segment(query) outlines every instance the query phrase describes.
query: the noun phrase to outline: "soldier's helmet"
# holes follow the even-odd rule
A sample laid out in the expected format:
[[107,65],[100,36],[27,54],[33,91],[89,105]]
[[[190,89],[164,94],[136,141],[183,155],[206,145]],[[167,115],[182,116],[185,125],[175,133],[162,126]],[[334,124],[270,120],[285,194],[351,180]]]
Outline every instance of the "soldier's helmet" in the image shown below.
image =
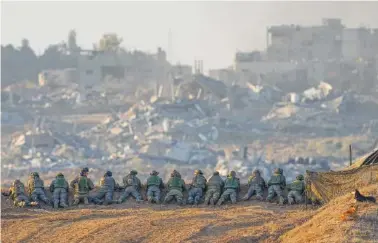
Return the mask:
[[295,178],[298,180],[304,180],[304,176],[300,174],[301,175],[299,175]]
[[90,171],[86,169],[88,168],[83,168],[80,173],[81,177],[82,176],[86,175],[84,174],[87,173]]
[[279,168],[279,174],[283,175],[283,169],[281,168]]
[[218,173],[220,172],[217,171],[213,172],[214,177],[215,176],[220,174]]
[[203,173],[201,170],[197,169],[198,170],[195,170],[194,174],[196,175],[200,174],[204,174]]
[[112,175],[112,172],[111,171],[107,171],[105,175],[109,177],[113,176]]
[[58,177],[63,177],[65,176],[61,173],[59,173],[55,176]]
[[235,171],[231,171],[229,174],[230,177],[235,177],[236,176],[236,172]]
[[252,174],[253,176],[260,175],[261,174],[259,170],[257,169],[253,171]]
[[13,181],[12,186],[15,186],[21,183],[22,182],[18,179],[17,179]]
[[180,174],[178,171],[174,170],[171,172],[171,177],[179,176]]
[[89,172],[89,168],[87,167],[85,167],[81,170],[84,172]]
[[159,174],[160,173],[155,170],[154,170],[149,174],[151,175],[155,175],[155,176]]
[[131,170],[130,173],[132,175],[137,175],[139,173],[135,170]]
[[33,175],[35,177],[39,177],[39,173],[38,172],[34,172]]

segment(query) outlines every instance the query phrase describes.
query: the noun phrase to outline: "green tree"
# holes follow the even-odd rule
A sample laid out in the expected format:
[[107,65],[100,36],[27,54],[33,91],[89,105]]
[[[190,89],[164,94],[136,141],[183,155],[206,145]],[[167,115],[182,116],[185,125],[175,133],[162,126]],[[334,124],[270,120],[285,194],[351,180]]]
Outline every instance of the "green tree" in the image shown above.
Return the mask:
[[120,46],[123,40],[115,34],[113,33],[109,33],[107,34],[103,34],[102,38],[101,38],[97,47],[99,51],[111,51],[116,52],[120,50]]

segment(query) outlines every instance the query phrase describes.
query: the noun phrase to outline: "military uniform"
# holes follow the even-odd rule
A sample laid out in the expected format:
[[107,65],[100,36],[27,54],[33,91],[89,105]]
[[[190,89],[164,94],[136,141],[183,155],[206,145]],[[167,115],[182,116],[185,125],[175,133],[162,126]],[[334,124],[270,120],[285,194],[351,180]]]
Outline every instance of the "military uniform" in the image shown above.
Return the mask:
[[219,206],[228,198],[230,198],[232,203],[235,204],[237,201],[237,195],[240,190],[240,182],[239,178],[236,178],[236,173],[233,171],[231,171],[229,175],[225,181],[225,187],[224,185],[225,190],[221,196],[217,204]]
[[53,204],[54,208],[58,208],[60,204],[61,207],[68,207],[67,203],[69,187],[68,183],[64,177],[65,176],[61,173],[59,173],[56,177],[56,179],[52,181],[52,183],[50,185],[50,191],[53,195]]
[[112,177],[112,173],[111,171],[107,171],[101,179],[100,182],[100,187],[98,192],[97,193],[92,199],[94,203],[99,204],[103,203],[105,205],[109,205],[107,204],[113,203],[113,194],[116,188],[118,188],[118,184],[116,183],[114,178]]
[[45,204],[49,204],[50,202],[50,200],[46,197],[44,187],[44,183],[42,179],[40,179],[39,174],[36,172],[32,173],[31,174],[28,181],[28,191],[32,201],[37,202],[40,200],[44,202]]
[[252,176],[249,177],[248,182],[248,186],[249,188],[247,193],[243,198],[243,200],[249,200],[252,196],[256,194],[256,199],[261,200],[263,199],[263,196],[264,190],[266,186],[265,180],[262,178],[259,170],[255,170],[252,175]]
[[297,179],[291,183],[293,184],[288,185],[289,192],[288,195],[288,203],[291,204],[298,203],[302,202],[303,196],[303,194],[305,190],[305,186],[304,179],[303,175],[299,175],[295,178]]
[[10,194],[10,197],[13,201],[14,202],[14,206],[19,207],[31,206],[31,204],[28,197],[25,194],[25,188],[23,183],[19,180],[15,180],[12,184],[9,190]]
[[195,177],[192,179],[191,188],[188,193],[188,203],[191,204],[198,204],[203,194],[203,192],[206,187],[206,183],[207,181],[203,174],[201,170],[196,170],[195,173]]
[[160,174],[156,171],[152,171],[149,178],[147,180],[147,184],[146,182],[147,188],[147,198],[149,202],[156,202],[156,203],[160,202],[161,189],[164,189],[164,185],[162,179],[157,175]]
[[222,190],[224,186],[224,182],[220,176],[219,177],[219,172],[214,172],[213,176],[209,178],[209,179],[207,182],[207,190],[205,196],[205,202],[204,202],[207,206],[210,202],[211,205],[214,205],[216,203],[220,196],[222,192]]
[[169,203],[174,197],[179,205],[183,203],[183,191],[186,191],[184,179],[183,181],[178,173],[173,172],[172,174],[171,172],[171,177],[168,182],[167,185],[169,191],[168,192],[164,200],[164,203]]
[[78,205],[82,200],[86,205],[89,204],[89,191],[94,189],[94,185],[92,181],[87,177],[88,169],[84,168],[81,172],[80,176],[76,177],[73,181],[71,181],[70,185],[74,190],[74,200],[73,205]]
[[123,178],[123,183],[125,187],[125,189],[124,191],[118,200],[118,203],[121,203],[125,201],[127,197],[131,195],[132,196],[136,199],[137,202],[139,202],[143,201],[140,193],[141,185],[140,179],[136,177],[138,171],[132,170],[128,175]]
[[277,168],[274,172],[274,173],[268,182],[268,187],[269,185],[268,191],[268,195],[266,199],[268,201],[270,201],[276,196],[276,194],[279,199],[279,203],[282,204],[284,203],[283,191],[286,186],[286,179],[284,175],[283,174],[283,170],[279,168]]

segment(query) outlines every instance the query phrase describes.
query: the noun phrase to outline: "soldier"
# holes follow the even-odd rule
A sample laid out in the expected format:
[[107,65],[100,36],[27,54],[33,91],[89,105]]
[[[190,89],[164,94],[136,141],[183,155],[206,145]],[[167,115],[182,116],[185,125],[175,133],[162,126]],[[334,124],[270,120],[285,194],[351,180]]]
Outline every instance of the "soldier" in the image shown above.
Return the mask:
[[9,194],[14,203],[14,206],[18,207],[33,206],[34,206],[39,204],[37,202],[33,202],[31,203],[25,193],[25,188],[23,183],[19,180],[15,180],[12,184],[9,190]]
[[107,171],[101,179],[100,182],[100,187],[98,193],[92,199],[94,203],[99,204],[104,203],[102,204],[107,205],[113,203],[113,194],[115,190],[119,187],[115,180],[112,176],[112,172],[111,171]]
[[37,202],[40,200],[44,202],[46,204],[50,204],[50,200],[47,198],[45,194],[44,183],[42,179],[40,179],[39,175],[37,172],[33,172],[32,174],[31,172],[28,182],[28,191],[32,201]]
[[240,182],[239,178],[236,178],[236,173],[235,171],[231,171],[229,174],[229,175],[225,181],[225,187],[224,185],[225,190],[221,196],[217,204],[219,207],[229,196],[233,205],[234,204],[235,204],[237,200],[237,196],[239,191],[240,191]]
[[68,183],[62,173],[58,173],[55,180],[54,179],[50,185],[50,191],[53,195],[53,206],[54,208],[58,208],[60,203],[60,206],[64,208],[68,207],[67,203],[69,187]]
[[303,196],[304,190],[305,192],[305,186],[304,179],[303,175],[299,175],[295,178],[297,179],[291,183],[293,184],[288,185],[288,191],[289,189],[288,198],[288,203],[291,205],[295,203],[299,203],[302,202]]
[[195,170],[194,176],[191,183],[188,197],[188,203],[198,205],[201,198],[206,187],[206,183],[207,181],[205,177],[203,176],[203,172],[200,170]]
[[147,196],[148,202],[153,203],[153,202],[157,203],[161,201],[160,200],[161,189],[164,189],[164,185],[162,179],[157,175],[160,173],[154,170],[150,173],[150,176],[147,180]]
[[176,171],[175,170],[171,173],[171,177],[168,182],[167,185],[168,190],[169,190],[164,200],[164,203],[169,203],[174,197],[179,205],[183,204],[183,191],[185,191],[186,190],[185,185],[185,183],[183,179],[181,179],[181,175]]
[[70,184],[71,187],[74,188],[74,201],[72,205],[77,206],[82,200],[86,206],[89,204],[89,198],[88,200],[89,195],[89,191],[94,189],[94,185],[92,181],[88,177],[89,169],[86,167],[81,170],[80,176],[76,177]]
[[268,195],[266,199],[267,201],[271,202],[276,194],[279,199],[279,203],[282,205],[284,202],[283,191],[286,186],[286,179],[284,175],[283,174],[283,170],[280,168],[278,168],[274,170],[274,174],[273,174],[268,182],[268,187],[269,185],[268,191]]
[[136,176],[138,172],[134,170],[131,170],[130,173],[123,178],[123,183],[125,187],[125,190],[118,200],[118,203],[120,203],[124,202],[129,195],[131,195],[135,198],[138,203],[143,201],[140,192],[141,186],[141,182],[137,176],[136,178]]
[[256,199],[261,200],[263,200],[263,196],[264,190],[266,186],[265,180],[262,178],[259,170],[255,170],[254,172],[253,170],[252,176],[249,177],[248,182],[248,186],[249,188],[247,193],[243,198],[243,200],[247,201],[248,200],[255,194],[256,194]]
[[224,182],[220,176],[218,171],[216,171],[213,173],[213,177],[212,175],[207,182],[207,191],[205,197],[205,205],[207,205],[210,203],[211,205],[215,205],[215,204],[219,198],[222,192],[222,190],[224,186]]

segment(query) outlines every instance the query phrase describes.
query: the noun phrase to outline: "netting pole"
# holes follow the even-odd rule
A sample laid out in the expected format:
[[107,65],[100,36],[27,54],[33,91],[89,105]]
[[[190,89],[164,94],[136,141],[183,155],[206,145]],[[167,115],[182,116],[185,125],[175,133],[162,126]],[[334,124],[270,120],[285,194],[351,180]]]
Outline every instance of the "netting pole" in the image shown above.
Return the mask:
[[352,146],[350,143],[349,148],[349,155],[350,165],[352,165]]

